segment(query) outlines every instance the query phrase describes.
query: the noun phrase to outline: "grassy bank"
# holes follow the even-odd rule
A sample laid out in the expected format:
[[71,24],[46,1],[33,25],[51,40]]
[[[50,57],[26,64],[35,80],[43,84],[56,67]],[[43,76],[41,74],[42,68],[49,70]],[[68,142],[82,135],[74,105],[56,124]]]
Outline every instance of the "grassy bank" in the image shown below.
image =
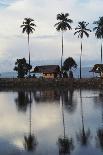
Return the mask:
[[59,80],[55,79],[51,80],[52,79],[32,79],[34,78],[28,79],[19,79],[7,78],[9,79],[5,78],[1,78],[0,81],[0,88],[69,88],[67,89],[72,88],[82,88],[99,89],[103,88],[103,79],[92,79],[94,78],[84,79],[57,79]]

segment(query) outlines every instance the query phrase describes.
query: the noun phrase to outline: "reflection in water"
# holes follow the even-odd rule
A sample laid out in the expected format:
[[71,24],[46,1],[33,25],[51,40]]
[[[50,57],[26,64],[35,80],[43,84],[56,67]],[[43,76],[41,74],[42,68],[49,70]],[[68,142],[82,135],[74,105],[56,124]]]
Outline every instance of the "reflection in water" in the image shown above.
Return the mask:
[[74,90],[72,89],[68,89],[70,90],[66,89],[63,91],[63,95],[64,101],[65,109],[69,112],[73,113],[75,111],[76,107],[76,101],[73,99],[74,95],[73,97]]
[[[68,154],[75,155],[102,155],[103,153],[103,95],[94,95],[95,91],[89,90],[83,90],[81,95],[81,91],[75,90],[53,90],[35,91],[31,92],[22,90],[18,92],[0,92],[0,125],[0,155],[13,155],[19,154],[26,155],[30,154],[41,155],[64,155]],[[35,131],[32,130],[36,127],[38,132],[37,139],[36,136]],[[77,129],[82,129],[77,132],[77,138],[75,135]],[[99,123],[102,116],[102,120],[101,125]],[[86,121],[85,118],[85,110],[86,112]],[[87,128],[87,123],[88,125],[90,129]],[[96,147],[96,142],[99,147]],[[96,107],[94,109],[94,102]],[[28,115],[29,113],[29,118],[27,121]],[[93,137],[91,139],[91,132]],[[62,122],[62,128],[61,125],[61,120]],[[90,96],[88,98],[85,96]],[[15,101],[17,109],[15,106]],[[37,143],[39,139],[39,144]],[[96,91],[96,93],[100,91]],[[14,96],[19,95],[16,97]]]
[[42,90],[36,91],[33,92],[34,98],[34,99],[37,103],[48,102],[58,101],[59,103],[60,97],[60,92],[57,90],[52,90],[54,89],[50,90],[46,90],[40,91]]
[[101,117],[102,117],[101,121],[102,123],[101,124],[102,126],[98,128],[97,133],[96,139],[96,143],[97,147],[100,147],[103,151],[103,93],[100,92],[99,96],[94,98],[94,102],[97,108],[99,106],[101,110]]
[[62,115],[63,129],[63,136],[58,138],[59,153],[61,155],[70,154],[73,149],[74,149],[73,140],[72,138],[68,138],[66,135],[65,130],[65,119],[64,110],[64,106],[63,93],[61,97],[62,105]]
[[97,142],[97,146],[99,146],[103,151],[103,129],[99,128],[97,131],[97,137],[96,138]]
[[31,107],[32,101],[31,97],[31,93],[30,91],[29,105],[29,135],[28,136],[24,136],[24,142],[25,140],[24,145],[26,150],[29,151],[34,151],[35,150],[37,145],[37,141],[36,137],[32,134],[31,129],[32,125],[31,127],[32,124],[31,121]]
[[19,111],[21,111],[26,112],[27,108],[27,107],[29,104],[29,98],[28,93],[22,90],[18,92],[18,96],[15,100],[18,110]]
[[80,96],[81,110],[81,114],[82,124],[82,128],[78,134],[77,135],[77,139],[81,144],[81,145],[85,146],[88,145],[90,138],[90,134],[91,136],[90,131],[90,130],[89,128],[86,132],[85,130],[84,119],[83,106],[82,102],[82,98],[81,89],[80,91]]

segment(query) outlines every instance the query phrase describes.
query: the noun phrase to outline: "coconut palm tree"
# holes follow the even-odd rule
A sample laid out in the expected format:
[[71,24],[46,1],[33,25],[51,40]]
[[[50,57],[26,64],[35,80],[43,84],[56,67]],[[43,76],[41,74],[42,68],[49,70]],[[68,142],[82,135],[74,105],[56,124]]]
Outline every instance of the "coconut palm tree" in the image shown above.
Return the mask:
[[[33,23],[34,20],[30,18],[24,18],[23,25],[22,23],[21,28],[23,28],[22,32],[25,33],[26,31],[28,38],[28,43],[29,57],[29,66],[30,64],[30,54],[29,41],[30,34],[34,32],[36,30],[33,28],[37,26]],[[29,77],[30,75],[30,69],[29,71]]]
[[89,37],[89,33],[87,33],[92,31],[86,27],[90,24],[88,23],[87,23],[84,21],[80,22],[78,22],[78,27],[74,29],[77,31],[73,34],[75,35],[78,34],[78,38],[81,38],[81,48],[80,61],[80,80],[81,78],[81,65],[82,51],[82,40],[84,36],[84,35],[88,38]]
[[62,70],[62,66],[63,52],[63,35],[64,31],[68,30],[67,29],[71,30],[72,29],[70,24],[74,22],[70,19],[68,19],[69,14],[67,13],[63,14],[65,13],[60,13],[62,14],[57,14],[57,20],[58,20],[60,21],[53,26],[56,26],[56,30],[59,31],[63,32],[62,33],[62,49],[61,62],[61,68]]
[[[92,23],[96,25],[97,26],[93,28],[93,31],[97,31],[95,32],[95,36],[98,38],[96,39],[103,39],[103,16],[98,18],[100,19],[97,21],[95,21]],[[102,41],[101,43],[101,65],[102,63]]]

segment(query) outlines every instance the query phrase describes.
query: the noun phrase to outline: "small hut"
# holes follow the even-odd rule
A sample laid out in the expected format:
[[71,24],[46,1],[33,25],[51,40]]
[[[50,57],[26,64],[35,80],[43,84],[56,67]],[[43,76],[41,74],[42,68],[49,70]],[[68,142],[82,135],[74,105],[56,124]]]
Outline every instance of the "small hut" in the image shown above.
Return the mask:
[[45,65],[43,66],[37,66],[33,69],[32,73],[42,73],[43,74],[43,78],[47,78],[52,79],[58,77],[60,74],[60,69],[59,65]]
[[101,76],[99,77],[102,77],[103,79],[103,64],[95,64],[91,70],[90,71],[90,72],[97,73]]

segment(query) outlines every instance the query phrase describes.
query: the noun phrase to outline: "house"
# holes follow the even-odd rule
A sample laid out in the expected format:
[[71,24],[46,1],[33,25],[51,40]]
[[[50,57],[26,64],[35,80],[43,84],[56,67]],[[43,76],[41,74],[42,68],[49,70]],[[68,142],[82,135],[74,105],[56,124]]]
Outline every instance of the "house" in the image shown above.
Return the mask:
[[33,73],[42,73],[43,74],[43,78],[47,78],[52,79],[58,77],[60,73],[60,69],[59,65],[45,65],[43,66],[36,66],[32,72]]
[[102,77],[103,79],[103,64],[95,64],[91,70],[90,71],[90,72],[97,73],[101,76],[99,77]]

